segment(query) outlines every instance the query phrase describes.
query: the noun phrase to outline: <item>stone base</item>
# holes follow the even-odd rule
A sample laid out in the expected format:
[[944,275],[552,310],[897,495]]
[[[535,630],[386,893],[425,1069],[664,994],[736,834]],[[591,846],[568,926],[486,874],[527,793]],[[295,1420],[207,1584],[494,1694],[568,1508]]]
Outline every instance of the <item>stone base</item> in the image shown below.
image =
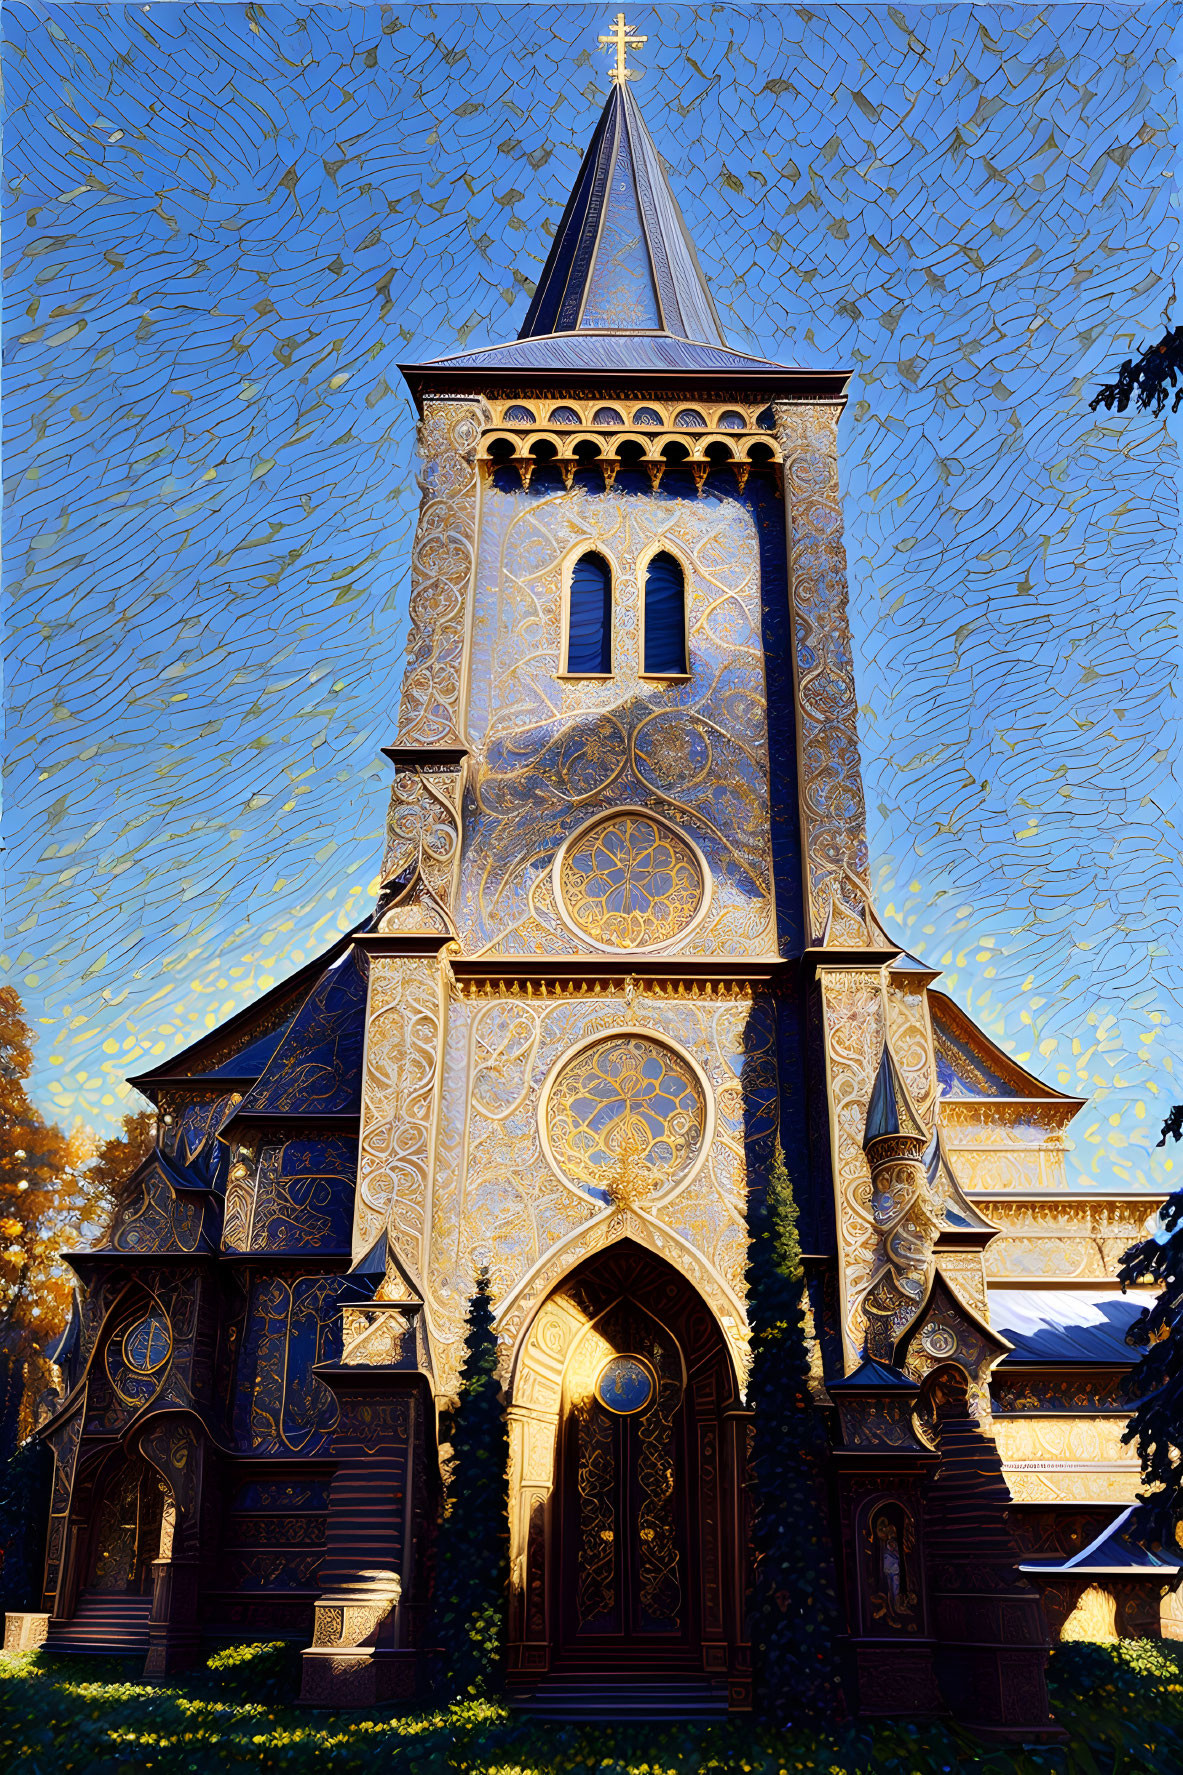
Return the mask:
[[939,1716],[949,1712],[937,1684],[930,1641],[910,1643],[897,1638],[875,1642],[859,1641],[850,1645],[847,1655],[850,1684],[854,1691],[855,1711],[861,1716],[873,1717],[898,1716]]
[[936,1651],[937,1676],[957,1723],[981,1739],[991,1742],[1065,1742],[1068,1735],[1050,1718],[1046,1682],[1047,1648],[1009,1644],[983,1645],[940,1644]]
[[508,1645],[507,1674],[510,1682],[516,1679],[532,1680],[549,1672],[550,1666],[551,1649],[548,1641],[521,1641]]
[[200,1632],[196,1627],[177,1628],[149,1626],[149,1646],[144,1667],[144,1676],[159,1676],[192,1668],[200,1660],[201,1648]]
[[49,1614],[38,1612],[7,1612],[5,1617],[3,1653],[17,1653],[34,1649],[44,1643],[48,1632]]
[[302,1706],[325,1708],[365,1708],[395,1703],[410,1705],[415,1699],[419,1685],[419,1655],[416,1651],[377,1647],[327,1647],[306,1649],[302,1656],[302,1683],[299,1701]]
[[[750,1642],[742,1642],[729,1648],[727,1656],[728,1708],[729,1712],[751,1712],[753,1704],[753,1675]],[[712,1670],[712,1665],[706,1662],[704,1649],[704,1663],[708,1671]]]

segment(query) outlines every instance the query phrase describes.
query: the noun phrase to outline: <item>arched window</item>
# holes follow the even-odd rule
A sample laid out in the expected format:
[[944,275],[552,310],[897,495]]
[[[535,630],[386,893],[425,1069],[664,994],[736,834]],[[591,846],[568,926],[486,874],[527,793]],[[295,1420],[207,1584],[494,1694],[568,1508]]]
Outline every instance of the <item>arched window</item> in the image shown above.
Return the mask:
[[607,563],[598,553],[587,553],[577,560],[572,571],[570,587],[567,658],[567,672],[574,674],[611,674],[611,573]]
[[662,551],[651,558],[646,573],[644,623],[644,672],[648,675],[679,675],[687,672],[687,660],[684,574],[681,566],[671,554]]

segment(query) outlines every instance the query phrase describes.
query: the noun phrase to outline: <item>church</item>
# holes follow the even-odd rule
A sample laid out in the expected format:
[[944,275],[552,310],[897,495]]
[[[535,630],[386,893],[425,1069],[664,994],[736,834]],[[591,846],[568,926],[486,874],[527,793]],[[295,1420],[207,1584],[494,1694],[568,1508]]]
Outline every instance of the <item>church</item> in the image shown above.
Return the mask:
[[986,1733],[1047,1732],[1046,1649],[1057,1637],[1172,1633],[1179,1564],[1132,1537],[1138,1465],[1122,1440],[1139,1297],[1114,1281],[1122,1250],[1151,1230],[1161,1197],[1066,1186],[1068,1130],[1082,1103],[1032,1077],[980,1031],[882,922],[871,897],[837,450],[847,373],[787,367],[730,348],[665,169],[633,94],[621,16],[612,86],[516,340],[402,367],[419,419],[421,501],[380,893],[370,918],[248,1009],[132,1082],[158,1109],[158,1143],[101,1248],[75,1254],[76,1307],[57,1350],[62,1400],[42,1432],[56,1457],[43,1594],[51,1650],[141,1652],[148,1672],[181,1670],[226,1642],[283,1639],[303,1649],[303,1701],[333,1707],[421,1701],[442,1478],[439,1415],[454,1400],[476,1274],[490,1276],[510,1437],[508,1685],[522,1705],[573,1712],[604,1683],[657,1685],[687,1717],[752,1705],[748,1221],[780,1144],[800,1212],[817,1404],[829,1429],[833,1534],[845,1617],[841,1656],[851,1711],[946,1713]]

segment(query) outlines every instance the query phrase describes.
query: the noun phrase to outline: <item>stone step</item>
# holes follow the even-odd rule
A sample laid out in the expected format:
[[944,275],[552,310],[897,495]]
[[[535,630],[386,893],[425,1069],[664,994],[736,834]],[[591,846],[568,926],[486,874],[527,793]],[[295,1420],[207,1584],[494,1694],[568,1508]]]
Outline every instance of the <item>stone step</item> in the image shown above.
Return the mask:
[[152,1598],[145,1595],[121,1595],[117,1593],[83,1592],[78,1599],[74,1615],[66,1622],[50,1621],[44,1649],[49,1652],[131,1656],[147,1651]]
[[719,1719],[727,1716],[728,1700],[726,1685],[701,1680],[639,1681],[622,1672],[618,1680],[608,1680],[598,1671],[594,1677],[549,1677],[510,1696],[510,1706],[516,1711],[538,1719],[611,1721],[701,1719]]

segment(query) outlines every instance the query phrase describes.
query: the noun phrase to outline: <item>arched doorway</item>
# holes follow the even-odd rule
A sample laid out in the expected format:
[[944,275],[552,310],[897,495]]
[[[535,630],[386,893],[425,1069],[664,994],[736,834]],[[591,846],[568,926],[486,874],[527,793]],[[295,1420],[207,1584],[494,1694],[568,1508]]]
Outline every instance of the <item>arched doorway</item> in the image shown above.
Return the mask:
[[161,1557],[162,1539],[171,1538],[172,1502],[170,1489],[155,1469],[138,1453],[131,1454],[108,1471],[94,1512],[85,1589],[110,1595],[151,1596],[154,1561]]
[[47,1645],[50,1650],[128,1654],[147,1651],[156,1586],[156,1562],[170,1557],[176,1514],[173,1491],[165,1479],[139,1452],[112,1451],[104,1460],[90,1466],[75,1485],[73,1508],[78,1513],[72,1530],[71,1568],[78,1572],[78,1588],[71,1598],[67,1592],[61,1615],[51,1621]]
[[560,1420],[556,1591],[560,1601],[556,1651],[561,1662],[606,1652],[633,1656],[694,1646],[696,1622],[695,1593],[688,1569],[694,1533],[688,1405],[681,1348],[670,1331],[632,1299],[622,1298],[583,1333],[567,1366]]
[[703,1299],[681,1274],[653,1253],[626,1240],[584,1261],[544,1302],[521,1342],[511,1384],[511,1670],[524,1679],[550,1671],[704,1675],[744,1684],[747,1545],[742,1515],[747,1419],[721,1330]]

